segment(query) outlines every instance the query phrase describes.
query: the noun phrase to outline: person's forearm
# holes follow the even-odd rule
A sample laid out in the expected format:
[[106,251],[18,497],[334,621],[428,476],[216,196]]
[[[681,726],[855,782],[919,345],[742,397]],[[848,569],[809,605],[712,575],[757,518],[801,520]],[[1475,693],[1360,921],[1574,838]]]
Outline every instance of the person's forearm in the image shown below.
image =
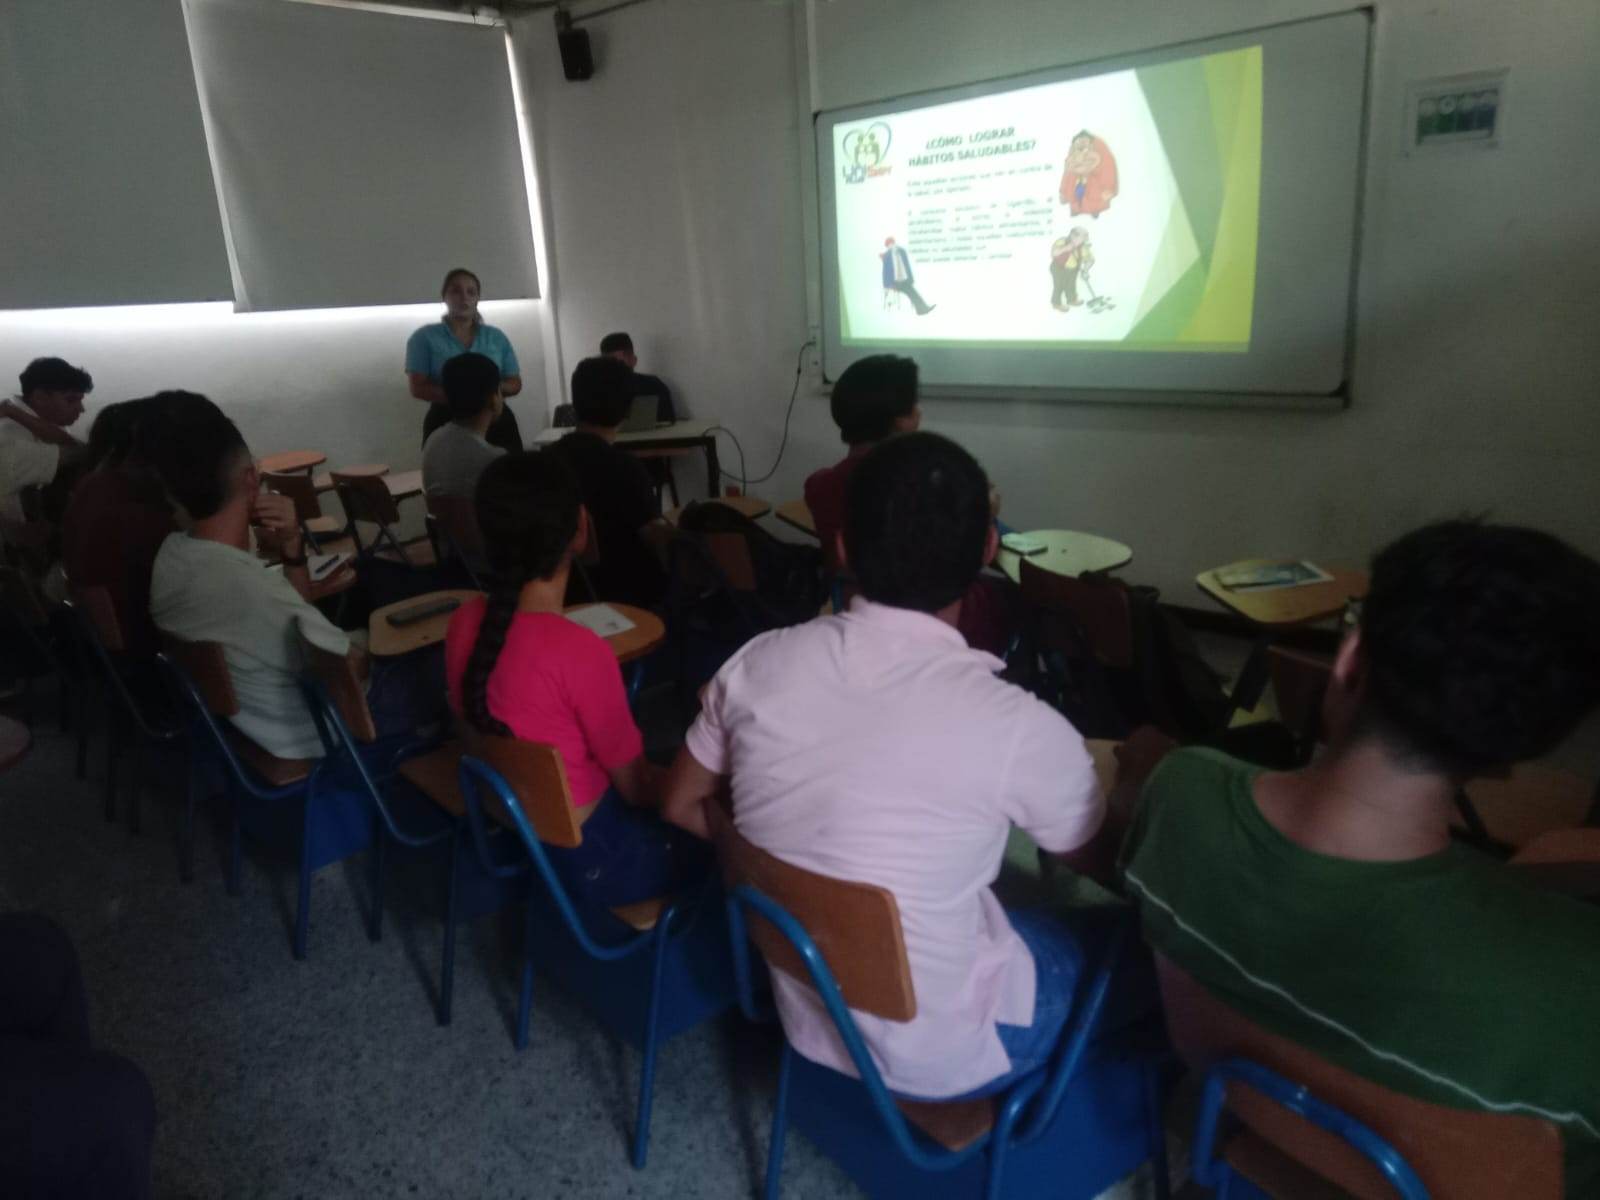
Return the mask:
[[445,404],[445,396],[441,385],[424,376],[413,374],[409,377],[409,391],[414,398],[429,404]]
[[1106,819],[1096,833],[1088,842],[1074,850],[1057,854],[1054,858],[1069,869],[1108,887],[1114,885],[1116,860],[1127,826],[1113,811],[1108,810]]
[[523,388],[523,381],[520,375],[502,377],[501,383],[501,393],[504,398],[510,398],[519,394]]

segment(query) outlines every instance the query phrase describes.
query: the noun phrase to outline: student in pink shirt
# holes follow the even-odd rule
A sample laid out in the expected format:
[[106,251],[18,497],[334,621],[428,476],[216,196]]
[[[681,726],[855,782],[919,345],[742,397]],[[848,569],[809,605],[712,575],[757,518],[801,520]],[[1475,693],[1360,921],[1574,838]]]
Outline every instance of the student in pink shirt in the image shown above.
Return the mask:
[[466,603],[452,618],[446,638],[446,668],[451,706],[468,725],[482,733],[554,745],[562,759],[583,832],[580,847],[544,848],[571,893],[597,906],[622,905],[670,893],[704,876],[710,863],[708,845],[663,823],[653,810],[659,796],[660,770],[646,760],[615,655],[604,639],[561,615],[572,561],[585,548],[589,525],[574,476],[557,456],[518,452],[493,461],[483,472],[476,487],[475,507],[493,580],[487,599]]
[[[853,1014],[890,1088],[903,1095],[934,1098],[989,1094],[1047,1060],[1057,1043],[1088,956],[1067,928],[1035,914],[1007,913],[991,891],[1013,823],[1077,867],[1108,870],[1116,840],[1084,741],[1063,717],[1034,696],[998,678],[1000,659],[968,646],[957,629],[962,599],[996,540],[985,473],[965,450],[936,434],[908,433],[887,439],[858,460],[851,483],[838,553],[861,587],[848,612],[764,634],[743,647],[705,688],[701,710],[666,784],[663,815],[704,837],[706,803],[728,781],[735,825],[746,838],[786,862],[830,877],[884,886],[897,898],[918,1012],[905,1023]],[[849,1058],[810,986],[778,971],[772,985],[790,1044],[813,1061],[852,1074]]]

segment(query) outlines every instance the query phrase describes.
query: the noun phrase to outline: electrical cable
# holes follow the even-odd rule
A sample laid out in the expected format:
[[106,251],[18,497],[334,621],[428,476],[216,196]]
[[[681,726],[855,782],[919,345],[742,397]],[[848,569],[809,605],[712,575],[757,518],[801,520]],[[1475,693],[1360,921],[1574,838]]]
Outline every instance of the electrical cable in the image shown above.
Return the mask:
[[769,480],[776,474],[786,448],[792,415],[804,369],[804,355],[806,350],[816,344],[815,339],[808,339],[800,348],[797,356],[794,383],[786,410],[781,439],[774,463],[767,473],[755,479],[748,478],[746,459],[742,446],[735,434],[725,426],[718,424],[708,429],[708,433],[722,433],[728,436],[738,451],[740,462],[740,471],[738,475],[724,469],[718,469],[721,475],[740,484],[741,493],[748,495],[749,485],[763,483]]

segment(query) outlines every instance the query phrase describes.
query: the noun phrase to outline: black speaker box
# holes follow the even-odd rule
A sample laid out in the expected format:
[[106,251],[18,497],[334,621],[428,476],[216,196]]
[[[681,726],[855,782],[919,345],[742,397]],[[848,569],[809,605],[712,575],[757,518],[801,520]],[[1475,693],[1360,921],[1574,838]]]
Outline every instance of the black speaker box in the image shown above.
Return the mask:
[[586,30],[578,29],[558,30],[558,42],[565,79],[576,81],[587,80],[593,76],[594,68],[590,37]]

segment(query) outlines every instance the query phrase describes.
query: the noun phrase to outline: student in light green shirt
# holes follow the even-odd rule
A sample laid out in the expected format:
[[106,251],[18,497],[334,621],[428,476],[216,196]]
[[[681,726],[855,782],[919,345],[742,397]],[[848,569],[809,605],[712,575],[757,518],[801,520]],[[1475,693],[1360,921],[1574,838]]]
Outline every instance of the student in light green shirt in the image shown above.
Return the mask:
[[1268,773],[1210,750],[1170,753],[1152,772],[1124,852],[1126,890],[1140,906],[1147,941],[1245,1017],[1385,1086],[1442,1105],[1543,1118],[1563,1133],[1568,1196],[1600,1196],[1600,907],[1533,889],[1511,868],[1451,841],[1452,798],[1463,781],[1550,751],[1600,699],[1600,566],[1546,534],[1460,521],[1419,529],[1378,554],[1361,619],[1339,648],[1324,709],[1328,753],[1302,772]]

